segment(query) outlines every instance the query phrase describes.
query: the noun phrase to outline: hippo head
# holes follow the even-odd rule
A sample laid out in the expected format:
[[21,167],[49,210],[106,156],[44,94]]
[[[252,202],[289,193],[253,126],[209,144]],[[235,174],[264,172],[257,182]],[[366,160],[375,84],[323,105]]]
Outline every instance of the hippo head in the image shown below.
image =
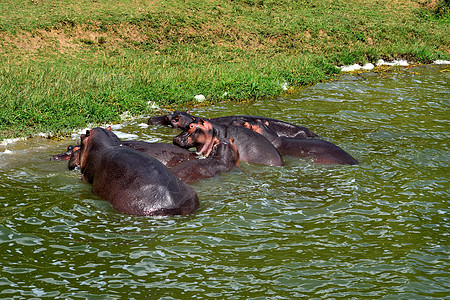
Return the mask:
[[106,129],[100,127],[96,127],[91,130],[86,130],[86,133],[81,135],[81,143],[79,155],[79,163],[82,173],[87,164],[89,155],[93,152],[103,150],[108,147],[120,145],[121,141],[115,134],[111,132],[111,126]]
[[270,124],[266,121],[263,121],[259,119],[255,119],[256,122],[235,122],[234,124],[236,125],[245,127],[252,130],[253,131],[262,135],[267,138],[271,142],[278,138],[278,134],[267,126]]
[[234,139],[221,138],[220,140],[216,140],[214,144],[213,149],[211,153],[211,156],[231,163],[237,166],[239,166],[239,153],[237,147],[234,143]]
[[184,130],[188,128],[191,123],[197,121],[198,118],[193,116],[189,114],[189,111],[184,112],[176,111],[175,112],[166,116],[165,123],[170,125],[174,128],[179,128]]
[[56,155],[54,155],[49,159],[52,161],[57,160],[61,161],[65,160],[69,160],[73,152],[75,147],[79,147],[78,145],[76,146],[70,145],[66,148],[68,149],[64,152]]
[[215,137],[213,125],[209,121],[199,118],[199,119],[190,123],[187,129],[173,139],[174,144],[184,148],[196,147],[198,152],[208,157],[213,149],[214,144],[218,139]]
[[74,147],[73,151],[70,156],[68,164],[68,169],[71,170],[79,170],[80,168],[80,148],[82,148],[78,145]]
[[193,120],[197,119],[189,114],[189,110],[185,111],[187,112],[176,111],[171,114],[169,114],[161,116],[155,116],[149,119],[147,123],[150,125],[160,124],[161,125],[169,125],[175,128],[178,128],[185,129],[192,121]]

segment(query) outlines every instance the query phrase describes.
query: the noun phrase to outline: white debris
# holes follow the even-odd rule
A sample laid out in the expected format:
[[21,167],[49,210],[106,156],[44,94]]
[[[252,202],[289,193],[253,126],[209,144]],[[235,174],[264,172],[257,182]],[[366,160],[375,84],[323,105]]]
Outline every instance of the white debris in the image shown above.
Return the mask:
[[150,108],[155,109],[160,109],[160,107],[155,103],[157,102],[152,101],[148,101],[147,104],[148,106],[149,104]]
[[286,91],[287,89],[288,91],[288,84],[289,83],[285,82],[281,84],[281,88]]
[[200,94],[199,95],[195,95],[194,97],[198,102],[202,102],[207,99],[206,98],[204,95]]

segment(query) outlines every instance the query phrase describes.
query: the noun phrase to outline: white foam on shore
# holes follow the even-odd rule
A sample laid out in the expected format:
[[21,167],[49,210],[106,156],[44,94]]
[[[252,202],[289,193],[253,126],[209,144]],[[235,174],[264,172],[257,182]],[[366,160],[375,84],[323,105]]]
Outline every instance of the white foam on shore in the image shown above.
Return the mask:
[[384,61],[383,59],[379,59],[376,65],[379,66],[385,65],[386,66],[407,66],[410,64],[405,60],[396,60],[389,62]]
[[446,64],[450,64],[450,61],[446,60],[438,60],[434,61],[434,64],[442,65]]
[[9,144],[10,144],[20,141],[26,140],[26,138],[15,138],[11,139],[5,139],[0,142],[0,145],[5,146]]
[[[370,70],[376,67],[371,63],[368,63],[363,66],[356,64],[345,66],[337,67],[340,68],[342,72],[353,72],[359,70]],[[405,60],[400,60],[386,61],[382,59],[379,59],[376,64],[376,66],[401,66],[405,67],[411,65]],[[432,63],[434,64],[441,65],[445,65],[450,64],[450,61],[446,60],[437,60]]]
[[358,64],[356,64],[348,66],[344,66],[340,67],[341,71],[344,72],[351,72],[356,71],[361,69],[366,70],[370,70],[374,68],[375,67],[372,63],[368,63],[362,66]]

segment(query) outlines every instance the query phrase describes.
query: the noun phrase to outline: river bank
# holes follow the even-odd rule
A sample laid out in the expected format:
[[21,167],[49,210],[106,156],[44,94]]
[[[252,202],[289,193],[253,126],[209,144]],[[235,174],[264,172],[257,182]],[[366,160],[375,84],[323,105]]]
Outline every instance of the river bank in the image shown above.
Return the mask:
[[160,109],[192,106],[202,99],[202,105],[224,101],[245,101],[252,99],[276,97],[319,82],[336,78],[340,72],[338,66],[375,63],[379,60],[405,59],[409,62],[424,63],[450,59],[449,20],[448,13],[439,14],[437,4],[423,5],[418,1],[305,1],[235,1],[228,3],[217,1],[152,1],[144,3],[132,2],[122,5],[109,0],[95,1],[30,1],[17,6],[14,1],[6,0],[0,16],[0,139],[24,137],[43,132],[58,136],[89,125],[118,122],[125,111],[132,115],[151,115]]

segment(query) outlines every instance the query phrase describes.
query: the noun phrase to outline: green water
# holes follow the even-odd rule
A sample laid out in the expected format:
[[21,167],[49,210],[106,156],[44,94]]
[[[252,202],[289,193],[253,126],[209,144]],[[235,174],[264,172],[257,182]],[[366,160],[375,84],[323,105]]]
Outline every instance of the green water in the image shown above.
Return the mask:
[[[199,195],[201,207],[191,216],[158,219],[118,214],[106,202],[93,195],[89,185],[82,183],[77,172],[68,171],[66,163],[49,161],[50,156],[62,151],[75,140],[52,141],[40,138],[0,146],[0,269],[0,298],[22,299],[39,298],[75,299],[185,299],[189,298],[254,299],[332,298],[337,299],[440,299],[450,297],[449,258],[449,123],[450,75],[448,66],[424,66],[389,74],[345,75],[338,81],[318,84],[291,97],[240,104],[227,103],[193,109],[192,114],[211,117],[234,114],[264,115],[303,125],[340,146],[361,162],[356,166],[319,166],[299,159],[287,158],[285,167],[267,167],[241,163],[239,169],[192,185]],[[113,127],[124,138],[169,142],[180,131],[162,126],[145,127],[146,117]]]

